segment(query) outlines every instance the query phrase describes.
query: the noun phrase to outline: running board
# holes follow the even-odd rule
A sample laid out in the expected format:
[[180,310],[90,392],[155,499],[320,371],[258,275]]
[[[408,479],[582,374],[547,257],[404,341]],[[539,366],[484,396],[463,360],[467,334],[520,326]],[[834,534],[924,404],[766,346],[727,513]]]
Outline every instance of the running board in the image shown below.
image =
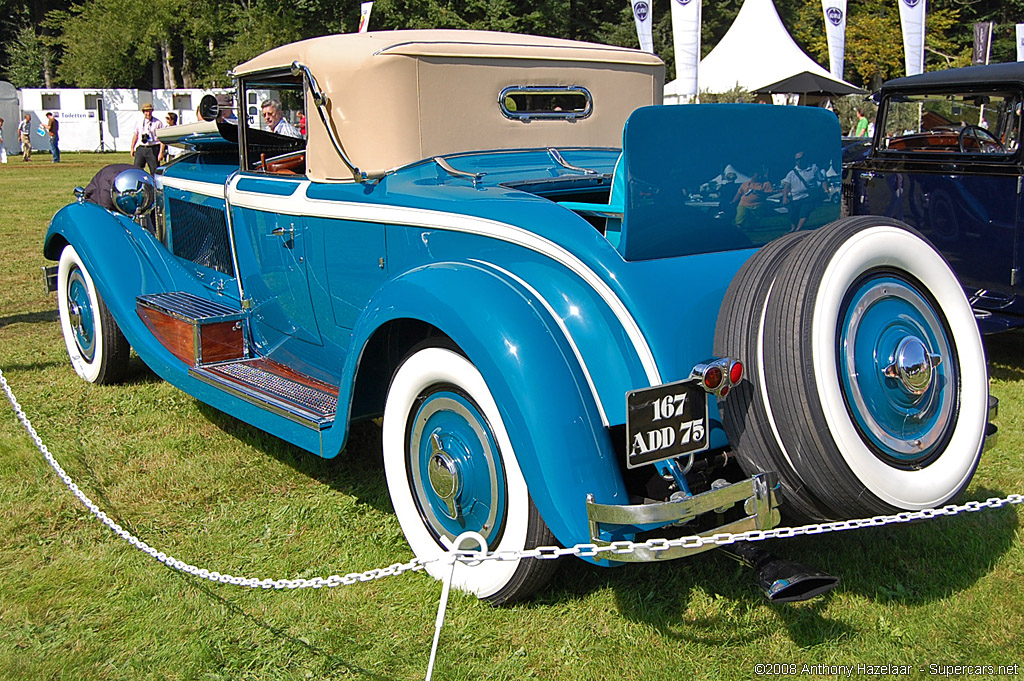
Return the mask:
[[266,359],[252,359],[189,369],[190,375],[208,384],[232,394],[266,410],[318,431],[330,427],[335,419],[338,395],[337,388],[292,370],[285,366]]

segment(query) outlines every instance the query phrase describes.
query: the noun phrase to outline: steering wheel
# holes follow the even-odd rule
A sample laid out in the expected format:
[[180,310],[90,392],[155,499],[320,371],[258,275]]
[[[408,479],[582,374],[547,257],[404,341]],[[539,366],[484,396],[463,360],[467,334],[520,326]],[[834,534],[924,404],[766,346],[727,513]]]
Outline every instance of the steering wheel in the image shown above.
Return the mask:
[[[1005,153],[1005,149],[1001,142],[987,129],[976,125],[967,125],[960,132],[958,138],[958,142],[960,150],[965,153],[969,153],[980,150],[983,153]],[[976,148],[969,149],[966,143],[969,136],[972,140]]]

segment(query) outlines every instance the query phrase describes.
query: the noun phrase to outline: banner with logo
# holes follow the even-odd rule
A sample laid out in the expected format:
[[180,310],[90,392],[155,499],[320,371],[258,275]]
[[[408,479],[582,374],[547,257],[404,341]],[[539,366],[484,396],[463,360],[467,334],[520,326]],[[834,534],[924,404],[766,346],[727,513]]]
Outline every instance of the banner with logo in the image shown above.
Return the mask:
[[1017,55],[1017,61],[1024,61],[1024,24],[1016,24]]
[[679,84],[678,93],[682,95],[698,95],[698,83],[697,72],[700,56],[701,0],[671,0],[674,49],[677,79]]
[[846,15],[847,5],[846,0],[822,0],[830,65],[830,74],[837,79],[842,80],[844,71]]
[[370,1],[361,3],[361,11],[358,32],[361,33],[367,32],[371,11],[374,2]]
[[631,0],[632,9],[639,41],[640,49],[646,52],[653,54],[652,21],[651,0]]
[[898,0],[904,43],[906,75],[917,75],[923,73],[926,5],[926,0]]
[[991,46],[991,42],[993,27],[993,22],[977,22],[973,24],[973,29],[974,37],[972,55],[972,64],[980,65],[989,63]]

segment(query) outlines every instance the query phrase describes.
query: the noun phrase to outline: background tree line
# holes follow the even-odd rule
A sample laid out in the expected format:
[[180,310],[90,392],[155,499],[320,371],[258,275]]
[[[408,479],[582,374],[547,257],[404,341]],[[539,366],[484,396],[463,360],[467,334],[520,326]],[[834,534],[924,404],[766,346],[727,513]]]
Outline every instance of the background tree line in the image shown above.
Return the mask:
[[[357,30],[359,0],[341,3],[324,0],[73,0],[0,0],[0,55],[0,77],[19,87],[212,87],[229,85],[228,69],[272,47],[308,37]],[[637,41],[628,0],[375,0],[371,29],[426,28],[471,28],[546,35],[636,47]],[[1024,0],[929,0],[926,36],[926,71],[970,63],[974,21],[994,21],[992,62],[1016,60],[1014,23],[1024,20]],[[902,40],[896,0],[849,0],[845,76],[852,83],[873,89],[885,79],[904,74]],[[819,0],[775,0],[781,17],[797,43],[822,65],[829,66]],[[706,55],[723,36],[739,10],[743,0],[707,0],[703,5],[702,50]],[[653,0],[655,52],[667,62],[669,79],[674,78],[670,0]]]

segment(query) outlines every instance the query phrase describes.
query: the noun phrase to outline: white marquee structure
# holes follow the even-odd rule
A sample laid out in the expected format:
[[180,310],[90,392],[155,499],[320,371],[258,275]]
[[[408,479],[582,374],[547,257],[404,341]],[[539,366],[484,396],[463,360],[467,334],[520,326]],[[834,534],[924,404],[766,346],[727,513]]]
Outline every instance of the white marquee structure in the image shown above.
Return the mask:
[[[772,0],[745,0],[735,20],[718,45],[698,64],[698,86],[700,92],[725,93],[738,86],[750,92],[762,90],[772,85],[805,73],[810,74],[816,81],[834,85],[837,89],[859,91],[855,86],[835,78],[800,49],[789,34],[779,16]],[[681,103],[674,80],[665,86],[665,103]]]

